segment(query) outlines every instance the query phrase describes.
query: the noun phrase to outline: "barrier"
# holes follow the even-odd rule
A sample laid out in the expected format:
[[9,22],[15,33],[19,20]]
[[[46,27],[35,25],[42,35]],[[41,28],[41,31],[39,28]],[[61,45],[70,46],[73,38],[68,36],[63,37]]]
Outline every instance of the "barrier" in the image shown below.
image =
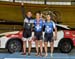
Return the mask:
[[71,5],[71,1],[67,1],[66,3],[66,1],[62,2],[61,0],[59,3],[59,0],[57,1],[53,1],[41,0],[0,0],[1,1],[6,1],[13,2],[17,2],[21,3],[21,2],[34,4],[41,4],[54,5]]

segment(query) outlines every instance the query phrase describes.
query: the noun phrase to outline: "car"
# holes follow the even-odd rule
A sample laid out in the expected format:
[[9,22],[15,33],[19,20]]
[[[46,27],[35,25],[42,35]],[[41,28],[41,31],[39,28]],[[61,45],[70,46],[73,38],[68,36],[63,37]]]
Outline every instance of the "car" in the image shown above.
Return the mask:
[[[54,47],[58,47],[60,51],[64,53],[68,53],[72,50],[75,45],[75,30],[73,30],[66,25],[58,24],[56,24],[57,30],[57,39],[58,40],[54,41]],[[7,48],[10,53],[13,53],[17,51],[22,51],[22,46],[23,42],[22,44],[22,38],[23,30],[19,31],[15,31],[3,33],[0,34],[0,48]],[[35,48],[35,42],[36,41],[32,40],[32,48]],[[32,32],[32,39],[34,39],[33,36],[34,36],[34,32]],[[43,33],[43,39],[44,37],[44,31]],[[27,43],[27,49],[28,47],[28,41]],[[51,47],[49,45],[48,43],[48,47]]]

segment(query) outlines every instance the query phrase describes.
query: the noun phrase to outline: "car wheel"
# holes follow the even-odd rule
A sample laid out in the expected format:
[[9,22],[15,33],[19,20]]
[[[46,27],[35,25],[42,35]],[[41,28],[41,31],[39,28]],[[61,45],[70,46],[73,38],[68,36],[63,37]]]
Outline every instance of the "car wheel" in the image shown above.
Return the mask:
[[59,43],[59,46],[58,46],[61,52],[64,53],[69,53],[72,49],[73,47],[70,40],[66,39],[62,39]]
[[22,47],[22,45],[20,41],[16,39],[12,39],[8,42],[7,47],[8,51],[11,53],[17,52],[21,51]]

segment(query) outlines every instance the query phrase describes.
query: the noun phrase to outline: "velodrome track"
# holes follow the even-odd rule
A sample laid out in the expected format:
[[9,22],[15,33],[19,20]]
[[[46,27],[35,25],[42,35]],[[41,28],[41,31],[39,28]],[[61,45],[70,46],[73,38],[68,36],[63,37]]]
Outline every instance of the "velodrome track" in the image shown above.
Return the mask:
[[[32,52],[30,56],[26,55],[25,57],[25,55],[21,55],[22,52],[18,52],[11,54],[4,50],[2,51],[1,49],[0,55],[0,59],[75,59],[75,49],[74,49],[69,53],[62,53],[58,51],[60,50],[56,49],[55,50],[53,56],[54,57],[50,57],[50,52],[49,52],[47,57],[42,56],[44,57],[39,56],[35,56],[35,52]],[[43,52],[43,54],[44,54],[44,53]]]

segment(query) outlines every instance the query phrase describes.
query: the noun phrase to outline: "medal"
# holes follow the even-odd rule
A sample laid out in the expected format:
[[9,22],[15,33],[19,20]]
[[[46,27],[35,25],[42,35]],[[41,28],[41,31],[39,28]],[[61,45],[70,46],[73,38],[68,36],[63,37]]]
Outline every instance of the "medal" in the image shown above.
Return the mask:
[[27,25],[30,26],[30,24]]

